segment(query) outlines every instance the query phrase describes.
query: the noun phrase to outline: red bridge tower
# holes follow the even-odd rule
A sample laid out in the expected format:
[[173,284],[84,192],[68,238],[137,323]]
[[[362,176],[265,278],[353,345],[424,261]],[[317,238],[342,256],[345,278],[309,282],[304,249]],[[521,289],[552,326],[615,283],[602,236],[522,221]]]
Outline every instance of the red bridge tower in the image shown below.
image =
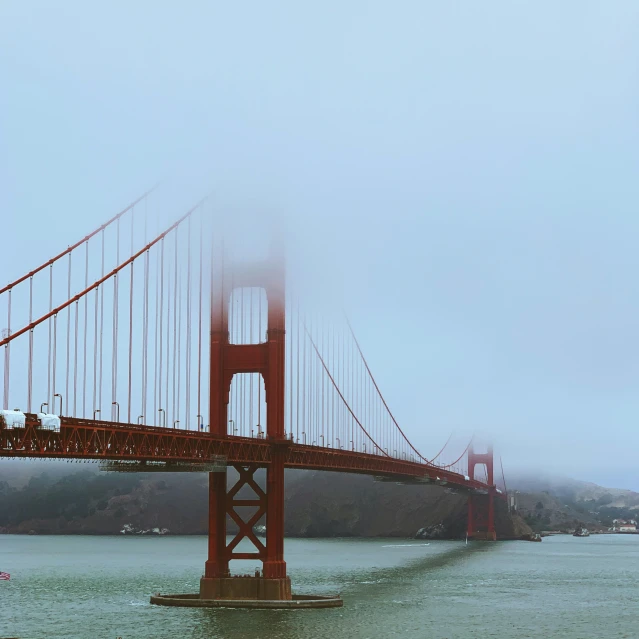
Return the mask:
[[468,498],[468,538],[496,541],[496,535],[494,523],[494,500],[496,489],[494,484],[493,463],[493,448],[490,444],[485,453],[476,453],[472,441],[468,450],[468,472],[471,480],[475,479],[475,466],[483,464],[486,468],[488,490],[484,493],[471,493]]
[[[209,473],[209,533],[208,556],[200,586],[200,598],[205,599],[248,599],[291,600],[291,589],[284,559],[284,462],[290,440],[286,439],[284,423],[285,391],[285,270],[283,257],[276,257],[265,262],[220,269],[222,277],[212,283],[210,375],[210,427],[212,435],[227,436],[228,406],[233,375],[245,373],[259,373],[264,381],[266,405],[266,438],[271,444],[265,492],[256,482],[254,476],[258,465],[235,465],[239,475],[237,483],[228,491],[225,473]],[[266,342],[251,344],[230,344],[229,307],[233,290],[246,287],[261,287],[266,293],[268,313]],[[262,561],[263,573],[254,577],[230,577],[229,566],[230,559],[256,559]],[[254,534],[253,527],[265,513],[266,517],[266,546]],[[226,525],[227,513],[240,529],[228,546]],[[251,540],[256,552],[237,552],[236,547],[242,539]],[[249,506],[258,507],[246,522],[235,508]],[[256,499],[238,499],[237,494],[246,485],[255,493]]]

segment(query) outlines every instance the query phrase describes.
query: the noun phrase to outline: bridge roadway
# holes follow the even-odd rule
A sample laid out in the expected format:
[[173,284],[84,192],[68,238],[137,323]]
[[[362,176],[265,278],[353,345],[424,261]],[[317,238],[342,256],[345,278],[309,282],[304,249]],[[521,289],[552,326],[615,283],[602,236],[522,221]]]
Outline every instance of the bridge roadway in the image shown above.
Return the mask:
[[209,433],[66,417],[61,418],[60,432],[41,428],[36,414],[26,413],[25,428],[7,428],[0,419],[0,457],[144,461],[206,463],[221,457],[229,464],[269,467],[274,446],[285,452],[285,467],[290,468],[355,473],[378,476],[399,481],[415,481],[449,486],[468,491],[487,491],[490,487],[486,484],[434,465],[377,454],[300,444],[288,439],[280,440],[213,435]]

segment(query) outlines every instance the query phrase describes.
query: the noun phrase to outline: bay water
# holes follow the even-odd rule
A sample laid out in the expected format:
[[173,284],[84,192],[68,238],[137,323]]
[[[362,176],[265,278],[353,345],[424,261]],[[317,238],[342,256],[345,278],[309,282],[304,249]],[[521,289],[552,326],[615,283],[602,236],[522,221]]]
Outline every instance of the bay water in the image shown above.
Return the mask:
[[[497,639],[639,637],[639,536],[603,535],[580,538],[561,536],[545,538],[542,543],[437,541],[382,539],[286,539],[285,554],[295,594],[341,594],[345,607],[327,610],[249,610],[168,608],[149,605],[151,593],[197,593],[206,554],[206,537],[74,536],[30,536],[0,535],[0,570],[11,573],[11,581],[0,581],[0,636],[27,639],[79,638],[140,639],[154,638],[223,639],[266,637],[270,639],[354,639],[400,637],[439,639],[493,638]],[[258,566],[254,561],[235,562],[234,572],[251,572]]]

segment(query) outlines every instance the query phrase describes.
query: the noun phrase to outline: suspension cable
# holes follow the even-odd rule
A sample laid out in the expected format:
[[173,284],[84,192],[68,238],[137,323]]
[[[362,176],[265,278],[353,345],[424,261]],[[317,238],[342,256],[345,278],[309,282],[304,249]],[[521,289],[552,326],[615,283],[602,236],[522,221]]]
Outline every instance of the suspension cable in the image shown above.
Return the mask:
[[[323,368],[347,409],[355,421],[368,438],[379,450],[383,450],[371,436],[356,416],[337,385],[333,377],[327,367],[307,327],[305,322],[303,322],[304,329],[319,360]],[[390,458],[390,455],[384,451],[386,456]]]
[[138,203],[152,192],[158,187],[158,183],[116,215],[79,241],[72,245],[62,252],[20,278],[0,289],[0,296],[4,293],[22,282],[33,276],[71,252],[105,229],[134,207]]
[[162,240],[168,234],[178,226],[192,214],[201,204],[205,200],[203,199],[162,233],[140,250],[121,264],[92,284],[92,285],[57,307],[53,309],[35,321],[22,328],[6,338],[0,340],[0,347],[13,340],[47,320],[51,318],[58,313],[86,295],[93,290],[97,290],[102,284],[112,277],[116,275],[123,269],[140,256],[147,250]]
[[468,450],[473,440],[473,438],[471,438],[471,439],[464,450],[458,458],[454,461],[447,465],[438,466],[440,467],[438,468],[444,469],[448,469],[452,467],[461,460]]
[[[347,316],[345,315],[346,321],[358,351],[361,357],[365,367],[376,390],[394,424],[410,447],[420,458],[427,463],[432,463],[420,453],[408,439],[399,425],[387,404],[380,390],[372,373],[365,357],[364,356],[358,341],[354,333],[353,329]],[[436,459],[442,451],[440,452],[434,459]]]

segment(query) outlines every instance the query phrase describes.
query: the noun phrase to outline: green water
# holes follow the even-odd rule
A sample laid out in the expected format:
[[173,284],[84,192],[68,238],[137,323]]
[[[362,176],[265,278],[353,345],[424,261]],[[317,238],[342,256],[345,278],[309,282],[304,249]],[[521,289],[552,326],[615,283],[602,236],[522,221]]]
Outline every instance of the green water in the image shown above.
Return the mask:
[[[568,638],[639,637],[639,536],[553,537],[539,543],[517,542],[493,543],[433,542],[386,540],[286,540],[286,557],[295,592],[313,594],[341,592],[345,603],[343,609],[294,611],[259,611],[152,607],[148,602],[152,592],[196,592],[206,552],[205,537],[180,538],[20,536],[0,535],[0,569],[12,573],[11,582],[0,582],[0,637],[43,638],[225,638],[263,637],[288,639],[404,637],[438,639],[564,637]],[[238,570],[255,568],[254,562],[238,562]]]

